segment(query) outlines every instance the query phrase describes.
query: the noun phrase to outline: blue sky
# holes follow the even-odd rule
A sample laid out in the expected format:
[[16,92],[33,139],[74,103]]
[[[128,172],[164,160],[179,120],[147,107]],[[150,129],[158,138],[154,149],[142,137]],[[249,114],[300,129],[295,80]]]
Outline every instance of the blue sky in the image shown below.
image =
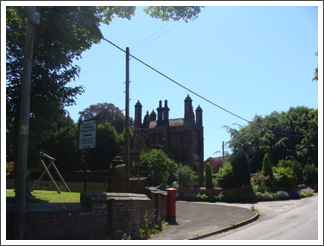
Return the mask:
[[[287,111],[290,107],[303,106],[318,109],[318,82],[312,82],[314,70],[318,64],[318,60],[314,53],[318,51],[319,44],[318,27],[318,6],[230,6],[205,6],[195,21],[181,22],[164,22],[151,18],[142,11],[142,7],[137,7],[136,14],[131,20],[115,18],[111,24],[100,26],[104,37],[124,50],[129,46],[131,54],[192,91],[225,109],[249,121],[257,114],[264,116],[274,111]],[[221,150],[222,142],[230,140],[229,134],[221,126],[226,125],[233,127],[233,122],[247,126],[246,122],[216,107],[184,89],[135,60],[130,59],[130,116],[134,118],[134,105],[139,100],[143,106],[143,117],[147,111],[157,110],[159,100],[168,100],[170,118],[184,118],[184,99],[189,94],[193,101],[194,110],[199,104],[203,110],[204,138],[204,160],[213,155],[215,151]],[[121,109],[125,109],[125,55],[114,46],[103,40],[100,44],[92,46],[90,50],[83,53],[82,60],[74,62],[81,67],[81,76],[71,85],[83,85],[86,92],[76,100],[78,105],[66,108],[74,120],[78,119],[78,112],[94,104],[106,102],[113,104]]]
[[[318,33],[322,28],[322,7],[316,7],[321,2],[267,2],[268,5],[283,4],[288,6],[262,6],[264,2],[239,2],[240,6],[205,6],[196,20],[186,22],[182,21],[161,21],[150,17],[142,11],[143,6],[137,7],[135,16],[130,20],[115,17],[110,25],[101,24],[101,28],[103,36],[124,50],[129,46],[131,54],[192,91],[225,109],[249,121],[257,114],[265,116],[274,111],[287,111],[290,107],[303,106],[314,108],[322,107],[323,82],[321,76],[319,82],[312,82],[314,70],[319,63],[320,75],[322,70],[322,49],[323,43],[322,32]],[[139,100],[143,106],[143,117],[147,111],[157,110],[159,100],[168,100],[170,118],[184,118],[184,99],[189,94],[193,101],[194,110],[199,104],[203,110],[204,140],[204,159],[214,156],[213,152],[221,150],[222,142],[230,140],[230,135],[221,127],[225,125],[233,127],[233,122],[247,126],[247,122],[240,119],[207,102],[148,68],[134,59],[130,59],[130,117],[134,117],[134,105]],[[75,106],[66,107],[74,121],[78,122],[79,112],[93,104],[108,102],[112,103],[121,109],[125,109],[125,53],[103,40],[99,44],[93,45],[90,49],[82,54],[82,59],[73,63],[81,67],[80,77],[67,85],[72,86],[85,86],[85,93],[78,97]],[[130,2],[91,2],[92,5],[130,5]],[[199,2],[199,4],[214,5],[234,5],[238,2]],[[78,4],[89,5],[90,2],[57,2],[57,4],[74,5]],[[44,5],[55,5],[55,2],[44,2]],[[135,2],[139,5],[145,5],[149,2]],[[158,5],[168,5],[167,2],[159,2]],[[319,59],[313,54],[319,50]],[[182,5],[186,2],[177,2]]]

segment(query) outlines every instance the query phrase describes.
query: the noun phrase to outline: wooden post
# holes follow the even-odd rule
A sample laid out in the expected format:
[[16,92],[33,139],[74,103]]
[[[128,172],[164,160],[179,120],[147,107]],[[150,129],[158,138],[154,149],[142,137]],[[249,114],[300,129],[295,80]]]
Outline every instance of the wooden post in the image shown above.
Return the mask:
[[44,171],[40,177],[31,189],[30,191],[33,191],[38,185],[41,180],[45,175],[47,173],[50,178],[59,192],[60,193],[61,193],[56,183],[50,174],[48,169],[52,166],[54,166],[53,167],[60,179],[64,184],[68,191],[71,192],[69,188],[58,170],[54,162],[56,159],[41,152],[40,153],[41,155],[49,159],[50,161],[50,163],[46,168],[45,164],[41,158],[41,161],[43,164],[45,170]]
[[63,183],[69,192],[71,192],[68,186],[61,175],[56,166],[54,162],[53,164],[53,167],[60,179]]
[[[31,189],[30,191],[32,192],[38,185],[43,177],[44,177],[46,173],[46,169],[45,169],[40,177]],[[47,167],[47,169],[49,169],[53,163],[52,161]],[[42,159],[41,160],[43,163]]]
[[84,192],[86,192],[87,184],[87,171],[88,157],[88,150],[90,149],[86,149],[85,162],[85,169],[84,184]]
[[[59,188],[51,175],[44,162],[42,161],[44,160],[41,160],[42,164],[43,164],[44,168],[45,169],[48,176],[53,183],[56,188],[59,194],[60,193],[61,195],[61,192]],[[50,166],[54,163],[55,159],[54,159],[52,160],[51,161]]]

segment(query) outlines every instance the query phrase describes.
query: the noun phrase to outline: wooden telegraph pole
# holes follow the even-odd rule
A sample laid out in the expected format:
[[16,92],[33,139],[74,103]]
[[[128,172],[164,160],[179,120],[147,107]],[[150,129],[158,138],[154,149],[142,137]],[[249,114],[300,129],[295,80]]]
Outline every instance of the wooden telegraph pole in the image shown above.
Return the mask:
[[19,123],[18,147],[17,154],[17,163],[15,163],[15,170],[16,174],[15,181],[15,192],[14,225],[14,238],[17,240],[24,240],[25,213],[26,201],[27,163],[28,145],[29,124],[30,102],[31,79],[32,71],[35,25],[39,25],[40,14],[36,11],[36,7],[29,6],[27,16],[27,25],[25,43],[24,49],[23,70],[21,88],[20,114]]
[[125,110],[126,110],[125,124],[126,130],[126,135],[125,158],[125,173],[126,189],[126,193],[130,192],[129,191],[129,185],[130,167],[129,148],[130,142],[129,135],[130,137],[129,130],[129,47],[127,47],[126,50],[126,93],[126,97],[125,102],[126,106]]

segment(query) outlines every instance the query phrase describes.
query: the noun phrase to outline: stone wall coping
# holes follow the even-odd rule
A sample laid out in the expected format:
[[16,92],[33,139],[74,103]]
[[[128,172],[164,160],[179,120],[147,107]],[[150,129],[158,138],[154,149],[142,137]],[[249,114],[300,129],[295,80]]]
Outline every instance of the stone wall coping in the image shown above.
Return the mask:
[[215,187],[211,188],[201,187],[180,187],[176,189],[181,190],[229,190],[233,189],[242,190],[248,190],[253,188],[251,187],[237,187],[227,188]]
[[127,193],[101,192],[91,192],[93,193],[87,192],[82,192],[81,195],[81,202],[84,201],[98,201],[117,200],[146,200],[150,201],[150,199],[144,194],[131,193]]
[[[85,211],[90,210],[84,206],[80,203],[26,203],[26,207],[25,212],[70,212]],[[11,204],[6,204],[6,213],[13,213],[14,211],[14,203],[9,203]]]
[[167,196],[167,191],[161,190],[156,187],[146,187],[145,189],[149,191],[150,192],[146,192],[149,198],[150,197],[151,199],[151,194],[149,193],[158,194],[159,194]]
[[138,180],[142,181],[148,179],[148,177],[138,177],[140,178],[137,177],[135,178],[131,178],[128,180],[133,181],[138,181]]
[[112,165],[112,167],[113,169],[118,168],[124,168],[125,166],[125,164],[119,164],[115,165]]

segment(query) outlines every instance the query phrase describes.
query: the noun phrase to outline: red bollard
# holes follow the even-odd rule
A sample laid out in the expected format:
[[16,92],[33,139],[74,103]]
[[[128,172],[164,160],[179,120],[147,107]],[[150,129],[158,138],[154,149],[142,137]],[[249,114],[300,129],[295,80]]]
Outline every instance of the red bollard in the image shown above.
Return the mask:
[[167,188],[166,191],[167,191],[168,199],[168,221],[169,223],[173,223],[176,222],[176,194],[178,190],[175,188]]

